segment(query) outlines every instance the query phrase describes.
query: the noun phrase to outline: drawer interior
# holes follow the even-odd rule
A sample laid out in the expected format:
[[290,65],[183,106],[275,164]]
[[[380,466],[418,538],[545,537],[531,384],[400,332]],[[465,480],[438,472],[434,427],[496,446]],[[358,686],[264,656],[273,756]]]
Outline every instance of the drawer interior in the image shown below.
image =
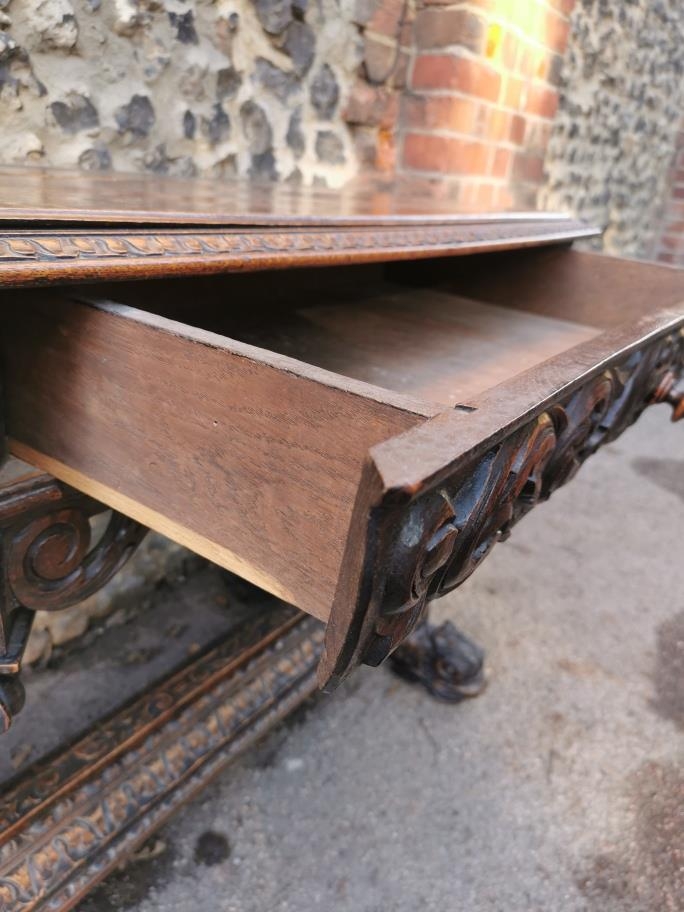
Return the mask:
[[[362,475],[381,447],[406,434],[424,434],[427,443],[408,454],[401,439],[396,444],[398,478],[411,461],[412,485],[472,448],[491,446],[491,441],[618,350],[639,342],[641,330],[633,321],[679,306],[683,296],[679,271],[558,248],[455,258],[407,264],[358,266],[12,292],[0,314],[10,448],[13,453],[326,621],[343,576],[363,552],[362,535],[354,532],[353,510],[360,503],[356,527],[365,529],[364,502],[358,500]],[[615,342],[606,337],[626,323]]]
[[[668,270],[637,263],[638,281],[631,282],[629,263],[574,251],[544,249],[419,263],[306,271],[293,280],[292,271],[167,282],[119,285],[97,290],[99,294],[337,374],[420,400],[430,407],[468,406],[479,394],[581,344],[610,328],[678,300],[678,291],[668,294]],[[644,280],[654,281],[656,294],[650,294]]]
[[[416,287],[366,272],[353,287],[345,286],[349,276],[343,275],[342,287],[314,285],[295,294],[273,300],[261,276],[245,276],[238,289],[232,276],[197,281],[191,290],[182,283],[152,283],[145,286],[112,287],[105,292],[110,300],[123,302],[325,370],[331,373],[415,398],[433,406],[450,407],[468,403],[475,395],[597,335],[601,330],[572,319],[511,308],[499,303],[488,303],[446,287]],[[269,277],[274,286],[288,281],[286,276],[275,273]],[[93,301],[91,290],[78,293]]]
[[518,311],[460,296],[449,290],[404,287],[389,282],[344,300],[302,303],[289,312],[275,314],[247,324],[214,317],[211,327],[236,339],[301,360],[341,375],[449,407],[468,402],[474,395],[596,335],[597,329],[570,321]]

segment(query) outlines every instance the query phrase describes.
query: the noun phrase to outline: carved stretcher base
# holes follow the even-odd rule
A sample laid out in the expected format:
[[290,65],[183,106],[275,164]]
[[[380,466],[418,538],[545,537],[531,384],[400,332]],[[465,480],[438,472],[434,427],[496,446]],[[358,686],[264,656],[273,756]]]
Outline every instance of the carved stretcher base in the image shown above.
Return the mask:
[[487,685],[484,670],[484,650],[462,633],[450,621],[437,626],[424,621],[408,636],[390,657],[390,667],[398,675],[404,679],[422,684],[432,696],[447,702],[454,703],[479,695]]
[[75,744],[40,762],[0,791],[0,909],[4,912],[67,911],[135,849],[185,801],[203,787],[235,757],[315,691],[315,669],[322,649],[323,629],[319,623],[284,605],[256,617],[98,724]]

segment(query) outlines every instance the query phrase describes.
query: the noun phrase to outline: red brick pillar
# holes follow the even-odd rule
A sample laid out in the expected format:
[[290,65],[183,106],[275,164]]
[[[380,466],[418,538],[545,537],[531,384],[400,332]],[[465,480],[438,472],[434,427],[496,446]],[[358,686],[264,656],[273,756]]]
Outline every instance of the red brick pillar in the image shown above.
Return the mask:
[[430,185],[435,191],[471,208],[533,205],[543,177],[543,160],[558,102],[559,75],[570,29],[569,18],[575,0],[471,0],[467,3],[445,3],[440,0],[419,0],[413,27],[413,52],[400,111],[398,134],[398,170]]

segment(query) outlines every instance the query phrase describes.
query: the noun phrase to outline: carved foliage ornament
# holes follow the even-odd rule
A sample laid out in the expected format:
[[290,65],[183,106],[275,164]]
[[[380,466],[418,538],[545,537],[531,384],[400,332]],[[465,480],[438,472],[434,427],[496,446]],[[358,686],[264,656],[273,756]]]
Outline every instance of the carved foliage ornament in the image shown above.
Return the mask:
[[604,444],[617,438],[651,403],[669,402],[674,408],[673,420],[684,416],[684,396],[675,395],[674,388],[684,369],[684,332],[679,331],[637,351],[587,382],[564,400],[548,408],[530,422],[432,488],[417,495],[410,503],[394,509],[381,505],[382,519],[378,521],[378,549],[372,576],[371,608],[376,618],[372,633],[361,647],[362,661],[373,666],[384,660],[421,620],[428,601],[452,591],[469,577],[498,541],[506,540],[517,520],[572,478],[585,460]]
[[554,239],[594,234],[594,230],[576,221],[549,221],[542,218],[512,223],[505,219],[495,223],[406,226],[370,226],[323,229],[319,228],[238,229],[222,231],[209,229],[130,232],[114,229],[104,232],[7,231],[0,235],[0,264],[73,260],[109,260],[151,258],[172,259],[203,256],[271,256],[275,254],[322,253],[381,249],[456,246],[536,237]]

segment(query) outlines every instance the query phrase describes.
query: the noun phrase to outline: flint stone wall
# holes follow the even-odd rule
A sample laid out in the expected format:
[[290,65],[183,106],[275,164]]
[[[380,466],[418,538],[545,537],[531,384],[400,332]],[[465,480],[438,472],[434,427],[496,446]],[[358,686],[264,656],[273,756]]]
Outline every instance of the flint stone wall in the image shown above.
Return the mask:
[[606,228],[602,241],[594,242],[609,252],[633,256],[649,256],[660,225],[662,208],[669,191],[667,176],[684,107],[684,4],[677,0],[578,0],[571,18],[571,33],[560,76],[560,102],[545,161],[545,187],[541,194],[541,205],[572,211]]
[[91,0],[0,0],[0,163],[49,165],[93,170],[146,171],[190,177],[199,174],[218,177],[244,175],[294,181],[322,179],[337,185],[357,171],[353,131],[343,120],[344,103],[363,59],[363,11],[358,14],[356,0]]

